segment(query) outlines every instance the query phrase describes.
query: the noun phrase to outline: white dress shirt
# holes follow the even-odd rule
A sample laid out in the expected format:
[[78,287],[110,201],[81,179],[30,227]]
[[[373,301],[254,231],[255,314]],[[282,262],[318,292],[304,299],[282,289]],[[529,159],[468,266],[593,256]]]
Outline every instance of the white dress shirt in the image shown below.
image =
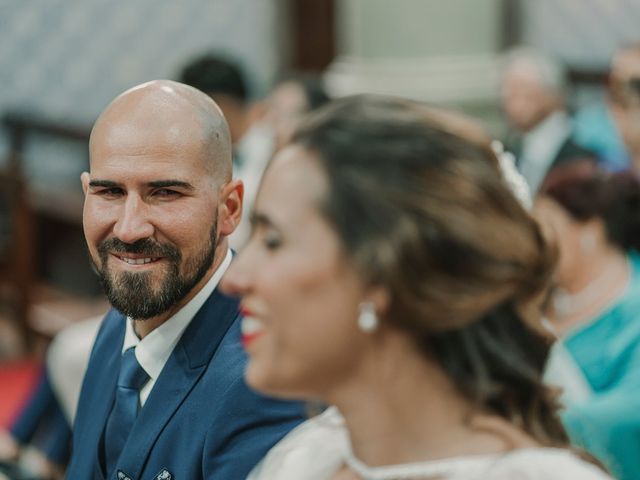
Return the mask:
[[135,354],[138,362],[149,376],[149,380],[140,391],[140,405],[144,405],[155,383],[168,359],[184,331],[199,310],[215,289],[231,262],[232,256],[231,250],[228,250],[225,258],[213,275],[200,291],[181,309],[142,339],[136,335],[131,318],[127,317],[122,353],[132,347],[136,347]]
[[532,195],[536,193],[553,162],[556,156],[571,133],[572,129],[571,120],[565,112],[556,110],[523,137],[522,149],[519,161],[519,169],[529,185]]

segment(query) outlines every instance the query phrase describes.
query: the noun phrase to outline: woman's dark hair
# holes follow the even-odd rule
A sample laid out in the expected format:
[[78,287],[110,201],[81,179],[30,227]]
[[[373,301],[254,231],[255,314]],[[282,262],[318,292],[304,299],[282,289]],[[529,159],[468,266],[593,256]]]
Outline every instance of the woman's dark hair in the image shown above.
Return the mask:
[[517,424],[544,445],[567,445],[567,436],[556,414],[555,398],[542,382],[541,375],[549,345],[539,331],[540,315],[537,300],[546,287],[555,263],[555,252],[548,247],[538,225],[513,195],[501,177],[498,160],[485,133],[466,118],[410,101],[372,96],[357,96],[335,102],[313,114],[297,131],[292,142],[309,150],[328,177],[328,190],[319,208],[336,230],[346,254],[367,283],[384,287],[390,294],[390,307],[382,314],[384,321],[410,332],[424,354],[437,360],[461,391],[481,409],[487,409]]
[[549,197],[565,209],[574,220],[584,222],[594,218],[600,218],[604,222],[609,241],[624,250],[635,249],[640,251],[640,178],[632,171],[609,173],[601,169],[595,162],[587,160],[579,160],[554,168],[548,175],[540,190],[540,194]]

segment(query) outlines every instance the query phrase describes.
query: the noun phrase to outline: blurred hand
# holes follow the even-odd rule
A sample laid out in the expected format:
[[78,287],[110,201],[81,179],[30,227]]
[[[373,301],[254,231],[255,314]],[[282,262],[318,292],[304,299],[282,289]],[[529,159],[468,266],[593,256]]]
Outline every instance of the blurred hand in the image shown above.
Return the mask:
[[0,429],[0,461],[6,462],[13,461],[17,459],[19,454],[19,446],[11,434],[7,431],[3,429]]

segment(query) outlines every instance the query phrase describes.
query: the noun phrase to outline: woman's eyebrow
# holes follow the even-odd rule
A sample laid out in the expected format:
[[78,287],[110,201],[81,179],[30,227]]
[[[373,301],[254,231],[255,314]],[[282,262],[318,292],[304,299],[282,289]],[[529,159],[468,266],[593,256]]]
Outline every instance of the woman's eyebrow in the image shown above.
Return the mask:
[[274,224],[270,218],[266,214],[259,212],[253,211],[250,216],[250,223],[253,228],[256,228],[257,226],[268,227],[274,226]]

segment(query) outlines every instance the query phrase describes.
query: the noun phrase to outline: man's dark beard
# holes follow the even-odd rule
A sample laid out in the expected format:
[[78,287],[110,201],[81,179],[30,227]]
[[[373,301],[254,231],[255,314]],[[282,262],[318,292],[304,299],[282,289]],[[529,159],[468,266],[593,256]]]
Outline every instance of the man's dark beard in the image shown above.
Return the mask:
[[[101,265],[96,267],[107,297],[112,306],[124,314],[136,320],[149,319],[164,313],[184,298],[206,274],[214,260],[217,241],[216,221],[214,221],[207,247],[185,265],[185,276],[180,275],[181,252],[174,246],[159,243],[149,238],[141,239],[129,245],[114,237],[106,240],[98,246]],[[114,253],[125,253],[142,254],[146,257],[163,257],[168,264],[168,270],[158,290],[153,290],[151,282],[151,272],[121,272],[115,275],[111,273],[107,267],[109,256]]]

